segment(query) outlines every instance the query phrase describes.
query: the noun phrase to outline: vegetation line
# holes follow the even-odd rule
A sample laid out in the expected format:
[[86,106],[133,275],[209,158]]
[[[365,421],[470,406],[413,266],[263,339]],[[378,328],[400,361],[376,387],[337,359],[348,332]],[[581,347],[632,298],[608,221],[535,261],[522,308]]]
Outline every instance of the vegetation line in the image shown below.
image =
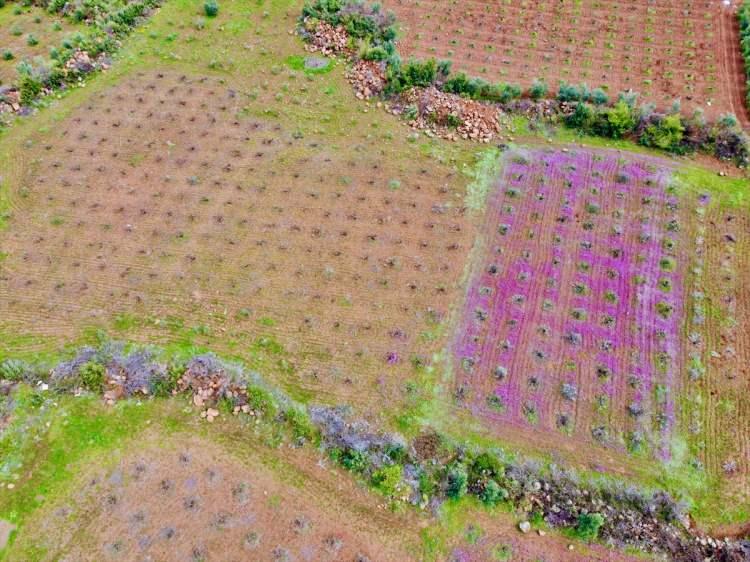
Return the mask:
[[[463,73],[451,73],[452,61],[414,60],[403,62],[397,50],[396,39],[397,22],[393,14],[384,14],[378,4],[367,4],[357,0],[317,0],[307,3],[303,9],[298,28],[300,35],[317,49],[343,56],[354,63],[365,63],[363,71],[366,87],[357,88],[366,97],[378,95],[390,100],[406,99],[401,114],[413,122],[420,116],[427,122],[449,129],[461,127],[464,117],[454,111],[443,116],[425,107],[431,104],[408,103],[416,97],[413,92],[434,88],[459,100],[473,100],[495,105],[506,113],[536,116],[540,120],[562,124],[581,133],[612,139],[629,139],[647,147],[675,154],[687,154],[700,151],[745,167],[750,163],[750,141],[734,115],[726,114],[715,122],[708,122],[700,110],[689,116],[682,115],[679,100],[668,113],[657,112],[652,104],[639,102],[639,94],[631,91],[621,93],[613,100],[600,88],[592,90],[584,84],[576,85],[561,82],[554,96],[547,84],[537,79],[525,93],[518,85],[503,83],[490,83],[480,78],[469,77]],[[743,52],[750,52],[750,39],[743,41]],[[373,80],[371,76],[377,68],[381,74],[381,80]],[[749,19],[750,8],[745,6],[742,17]],[[748,22],[742,25],[747,37]]]
[[[472,495],[489,508],[515,509],[525,519],[523,529],[529,520],[548,527],[566,529],[583,541],[600,539],[612,546],[633,547],[650,552],[666,552],[678,558],[685,555],[706,556],[717,547],[696,542],[682,522],[686,520],[687,508],[660,490],[650,492],[627,488],[607,479],[586,480],[553,464],[544,465],[497,450],[466,446],[425,427],[420,435],[408,443],[401,435],[381,433],[362,420],[352,419],[348,407],[304,406],[267,384],[258,374],[207,353],[186,359],[169,357],[155,348],[138,348],[110,341],[97,348],[83,347],[71,358],[51,366],[7,359],[0,363],[0,387],[8,389],[1,413],[12,421],[0,432],[0,449],[7,453],[0,479],[7,480],[23,459],[15,457],[5,438],[14,434],[12,418],[13,396],[35,394],[34,403],[45,404],[53,392],[101,396],[109,404],[132,397],[155,398],[186,395],[209,423],[221,415],[245,416],[279,428],[273,445],[318,446],[339,465],[357,475],[390,502],[410,504],[419,508],[436,510],[444,503]],[[718,544],[728,553],[741,546],[731,541]]]

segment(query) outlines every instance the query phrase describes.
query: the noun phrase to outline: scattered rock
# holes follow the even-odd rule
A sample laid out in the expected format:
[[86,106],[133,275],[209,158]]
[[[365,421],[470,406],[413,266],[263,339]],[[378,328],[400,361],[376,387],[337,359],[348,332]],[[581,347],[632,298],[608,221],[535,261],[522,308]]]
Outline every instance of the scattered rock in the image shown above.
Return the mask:
[[518,526],[520,531],[525,534],[526,533],[528,533],[531,529],[531,525],[529,521],[521,521]]

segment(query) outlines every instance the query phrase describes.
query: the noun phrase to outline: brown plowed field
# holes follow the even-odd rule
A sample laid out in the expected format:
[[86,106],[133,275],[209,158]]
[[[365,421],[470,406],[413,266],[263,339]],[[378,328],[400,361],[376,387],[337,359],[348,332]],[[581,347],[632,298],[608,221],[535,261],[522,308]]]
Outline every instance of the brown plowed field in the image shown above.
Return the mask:
[[642,94],[644,100],[665,108],[679,97],[686,112],[701,107],[708,117],[732,111],[747,125],[748,121],[744,100],[744,72],[739,51],[738,24],[733,8],[723,6],[720,1],[668,0],[655,3],[637,0],[624,3],[614,0],[489,2],[481,0],[454,1],[438,0],[385,0],[384,5],[395,12],[401,24],[400,51],[403,57],[430,57],[453,60],[455,69],[491,81],[512,82],[527,88],[537,78],[544,79],[551,89],[556,89],[560,81],[605,88],[611,95],[631,89]]
[[217,81],[154,72],[133,77],[91,100],[65,120],[45,143],[28,148],[10,173],[17,187],[10,197],[14,218],[1,246],[6,253],[0,281],[0,309],[5,326],[66,341],[79,336],[82,328],[97,325],[109,328],[117,317],[139,323],[137,339],[155,328],[163,342],[167,325],[175,329],[177,339],[187,331],[214,336],[216,350],[244,356],[257,338],[270,335],[287,350],[295,386],[354,402],[367,401],[375,388],[397,387],[412,370],[411,354],[435,348],[421,337],[447,315],[474,231],[463,215],[456,193],[460,175],[424,156],[400,163],[382,154],[377,137],[362,142],[355,159],[329,141],[301,136],[272,120],[245,115],[246,95]]

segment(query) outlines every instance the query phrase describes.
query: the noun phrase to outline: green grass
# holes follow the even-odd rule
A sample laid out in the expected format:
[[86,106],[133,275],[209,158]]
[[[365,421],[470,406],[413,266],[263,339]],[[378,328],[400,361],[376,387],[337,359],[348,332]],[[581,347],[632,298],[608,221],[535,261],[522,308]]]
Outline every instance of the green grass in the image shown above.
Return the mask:
[[322,57],[315,57],[329,62],[327,65],[319,68],[308,68],[305,63],[308,57],[306,57],[299,55],[291,55],[286,58],[285,62],[291,69],[311,75],[316,74],[325,74],[333,70],[335,64],[333,60]]
[[[53,396],[36,392],[28,387],[20,387],[16,394],[13,422],[3,433],[0,442],[0,480],[15,485],[13,492],[0,494],[0,518],[15,524],[20,532],[25,522],[36,510],[69,492],[70,485],[77,474],[75,466],[87,457],[103,453],[120,445],[144,429],[148,421],[156,417],[160,404],[156,402],[122,402],[111,408],[105,408],[100,399],[92,397]],[[0,551],[0,560],[8,553]]]

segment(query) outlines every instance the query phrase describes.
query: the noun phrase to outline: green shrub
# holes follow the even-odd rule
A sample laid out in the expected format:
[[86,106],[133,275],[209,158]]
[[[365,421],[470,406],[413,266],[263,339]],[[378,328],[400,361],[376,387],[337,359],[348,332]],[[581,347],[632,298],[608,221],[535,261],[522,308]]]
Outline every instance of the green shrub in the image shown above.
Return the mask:
[[413,87],[426,87],[434,84],[437,77],[437,64],[433,58],[423,62],[412,60],[405,65],[396,63],[389,65],[387,73],[388,91],[396,93],[401,92]]
[[204,4],[204,12],[207,17],[217,17],[219,10],[219,6],[217,0],[207,0]]
[[730,128],[735,128],[738,124],[738,119],[734,114],[730,113],[726,113],[721,115],[717,122],[720,126]]
[[365,453],[352,449],[346,449],[341,454],[339,460],[340,464],[345,468],[353,472],[362,473],[366,471],[369,466],[369,459]]
[[636,120],[629,105],[624,100],[620,100],[606,112],[607,130],[608,136],[615,138],[620,138],[631,132],[635,126]]
[[452,66],[452,61],[448,60],[442,60],[437,63],[437,73],[443,77],[449,77]]
[[31,46],[35,46],[38,45],[39,41],[33,34],[29,34],[27,37],[26,41],[27,45]]
[[293,407],[289,407],[284,412],[284,416],[286,423],[291,429],[293,434],[296,439],[313,440],[316,435],[316,431],[305,411],[301,408]]
[[396,495],[403,476],[403,467],[399,464],[392,464],[394,465],[385,466],[374,473],[371,480],[376,489],[386,496],[391,497]]
[[568,127],[580,129],[587,131],[589,130],[594,116],[594,112],[589,104],[582,102],[578,102],[575,106],[575,108],[573,112],[565,117],[565,123]]
[[658,123],[648,126],[639,140],[645,146],[655,147],[674,152],[680,152],[680,144],[683,138],[684,128],[680,115],[676,114],[664,116]]
[[536,79],[533,83],[529,90],[529,95],[533,100],[537,101],[543,98],[547,95],[548,91],[548,87],[546,83],[540,79]]
[[22,105],[29,105],[35,101],[41,93],[42,89],[42,83],[29,75],[24,75],[19,85],[20,95],[20,100]]
[[557,96],[557,99],[562,102],[585,101],[584,95],[580,88],[574,85],[571,85],[563,82],[560,85]]
[[21,361],[13,359],[4,359],[0,364],[0,379],[9,380],[15,382],[21,381],[27,370],[26,364]]
[[600,529],[604,523],[604,517],[598,513],[589,513],[579,515],[575,532],[576,536],[583,540],[592,541],[597,538]]
[[166,372],[158,376],[153,377],[150,382],[150,393],[154,396],[163,398],[171,396],[173,392],[177,387],[177,382],[184,373],[185,371],[185,366],[181,364],[170,364],[167,369]]
[[455,462],[448,468],[447,475],[447,486],[446,493],[448,497],[455,499],[461,498],[466,494],[468,486],[468,474],[465,466],[459,462]]
[[6,61],[9,61],[14,59],[14,55],[11,50],[5,49],[7,50],[4,50],[2,55],[2,59]]
[[503,103],[507,103],[519,97],[522,93],[520,87],[515,85],[502,83],[494,84],[489,83],[479,78],[474,78],[470,79],[463,73],[459,73],[445,82],[442,89],[446,92],[455,94],[473,99],[480,100]]
[[484,451],[476,457],[470,467],[470,482],[473,484],[486,478],[495,479],[504,476],[505,470],[501,462],[494,456]]
[[609,102],[609,98],[605,91],[601,88],[595,88],[591,93],[590,97],[590,101],[596,105],[601,106],[606,104]]
[[494,506],[503,501],[507,500],[509,496],[508,491],[500,486],[495,480],[489,480],[484,486],[479,495],[480,498],[483,503],[489,506]]
[[106,377],[106,368],[101,364],[94,361],[89,361],[80,367],[78,374],[79,375],[82,387],[93,392],[100,393],[103,391]]
[[268,418],[274,417],[277,413],[278,407],[271,393],[263,388],[255,385],[249,385],[246,390],[248,404],[252,410]]

